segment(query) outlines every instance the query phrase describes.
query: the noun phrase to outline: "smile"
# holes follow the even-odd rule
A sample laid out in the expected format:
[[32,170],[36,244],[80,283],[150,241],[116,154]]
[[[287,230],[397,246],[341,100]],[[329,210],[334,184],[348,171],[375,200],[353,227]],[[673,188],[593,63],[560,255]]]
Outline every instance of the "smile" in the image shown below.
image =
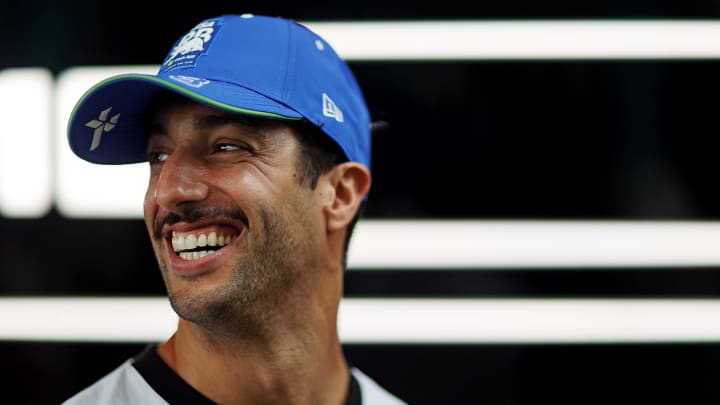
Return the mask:
[[173,251],[183,260],[196,260],[204,257],[228,245],[234,240],[235,236],[230,233],[224,234],[213,231],[212,232],[204,233],[199,232],[195,233],[187,233],[173,232],[171,242]]

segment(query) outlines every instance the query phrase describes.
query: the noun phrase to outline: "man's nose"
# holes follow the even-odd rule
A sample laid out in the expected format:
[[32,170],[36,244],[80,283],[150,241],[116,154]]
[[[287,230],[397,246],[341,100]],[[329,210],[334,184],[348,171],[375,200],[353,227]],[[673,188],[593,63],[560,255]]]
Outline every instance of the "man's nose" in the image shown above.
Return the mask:
[[203,169],[202,165],[195,159],[181,152],[177,151],[170,154],[166,160],[162,165],[159,176],[156,183],[155,194],[155,199],[158,205],[171,211],[175,210],[184,203],[191,202],[198,202],[207,198],[209,190],[209,186],[205,183],[206,173]]

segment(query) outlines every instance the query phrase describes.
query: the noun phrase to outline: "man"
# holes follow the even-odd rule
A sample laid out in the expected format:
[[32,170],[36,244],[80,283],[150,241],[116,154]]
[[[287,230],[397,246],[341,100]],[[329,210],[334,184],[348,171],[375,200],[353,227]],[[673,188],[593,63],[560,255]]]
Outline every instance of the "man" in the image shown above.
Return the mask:
[[175,404],[179,403],[266,404],[397,404],[404,403],[345,361],[336,326],[348,240],[370,187],[370,117],[360,89],[352,73],[327,42],[300,24],[281,18],[247,15],[227,15],[203,21],[176,42],[155,76],[130,74],[108,78],[88,91],[73,110],[68,129],[70,147],[80,158],[105,165],[149,161],[150,179],[144,203],[145,220],[171,304],[180,317],[176,332],[165,343],[151,346],[69,400],[65,404]]

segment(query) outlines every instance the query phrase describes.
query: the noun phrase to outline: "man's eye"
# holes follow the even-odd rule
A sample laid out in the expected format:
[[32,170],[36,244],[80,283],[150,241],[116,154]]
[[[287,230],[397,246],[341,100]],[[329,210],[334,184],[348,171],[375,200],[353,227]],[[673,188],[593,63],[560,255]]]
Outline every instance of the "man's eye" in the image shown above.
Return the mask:
[[151,164],[164,162],[169,156],[170,155],[166,152],[150,152],[148,156],[148,160]]
[[221,152],[229,152],[236,151],[244,149],[242,146],[234,144],[222,143],[224,144],[220,144],[216,145],[216,151]]

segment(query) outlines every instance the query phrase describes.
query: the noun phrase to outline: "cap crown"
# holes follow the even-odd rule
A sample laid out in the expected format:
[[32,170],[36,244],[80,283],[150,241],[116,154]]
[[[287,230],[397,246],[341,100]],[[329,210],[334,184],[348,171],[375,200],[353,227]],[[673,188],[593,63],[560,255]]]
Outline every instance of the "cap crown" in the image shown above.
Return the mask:
[[[68,128],[71,147],[78,156],[97,163],[130,163],[144,159],[145,139],[140,126],[147,103],[159,88],[165,88],[216,108],[232,112],[289,120],[304,118],[320,128],[337,143],[351,161],[357,161],[370,167],[370,116],[361,90],[348,65],[325,40],[300,23],[284,18],[247,15],[224,15],[202,21],[177,40],[166,56],[156,75],[122,75],[107,79],[86,93],[76,106]],[[98,120],[98,114],[110,107],[115,118],[112,130],[102,137],[114,139],[93,143],[93,131],[84,124],[90,120]]]

